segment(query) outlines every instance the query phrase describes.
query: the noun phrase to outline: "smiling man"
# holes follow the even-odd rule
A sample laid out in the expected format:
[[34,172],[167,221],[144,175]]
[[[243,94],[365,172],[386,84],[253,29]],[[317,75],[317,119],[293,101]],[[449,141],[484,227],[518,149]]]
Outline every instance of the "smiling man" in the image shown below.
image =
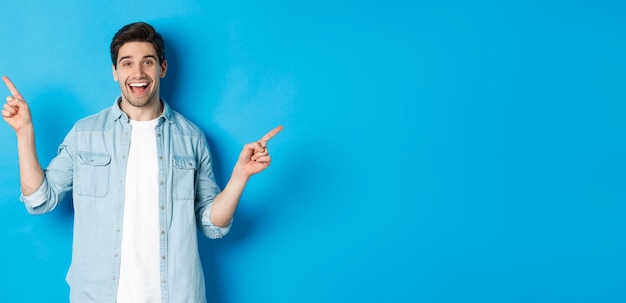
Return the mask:
[[34,129],[29,106],[15,86],[6,76],[2,78],[11,93],[2,110],[3,119],[16,131],[20,172],[21,199],[31,214],[42,214],[52,211],[68,192],[72,193],[75,214],[72,262],[67,276],[71,302],[205,302],[204,278],[197,246],[197,227],[209,238],[222,238],[229,230],[233,216],[249,178],[268,167],[271,161],[266,143],[283,128],[277,127],[258,140],[244,146],[227,184],[222,191],[216,184],[212,170],[212,160],[204,134],[199,128],[171,108],[160,97],[160,80],[167,72],[163,38],[149,24],[139,22],[125,26],[116,33],[111,44],[113,79],[119,83],[121,94],[111,107],[77,122],[60,145],[58,154],[43,171],[36,154]]
[[129,42],[120,45],[124,40],[119,39],[114,39],[112,47],[113,73],[114,80],[119,82],[122,95],[122,99],[121,107],[123,111],[130,110],[134,108],[144,108],[158,107],[160,110],[159,93],[160,83],[159,79],[165,76],[167,69],[167,63],[162,54],[157,54],[156,48],[164,47],[157,43],[156,46],[149,42],[143,42],[139,41]]

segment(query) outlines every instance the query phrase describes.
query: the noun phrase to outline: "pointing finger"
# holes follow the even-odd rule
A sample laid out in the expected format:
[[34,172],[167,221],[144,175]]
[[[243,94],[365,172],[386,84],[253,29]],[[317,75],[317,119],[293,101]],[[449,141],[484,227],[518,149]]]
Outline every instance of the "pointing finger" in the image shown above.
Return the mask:
[[259,141],[265,143],[271,139],[277,134],[281,131],[283,130],[283,126],[278,126],[263,136]]
[[14,97],[18,98],[22,98],[21,94],[19,92],[16,87],[7,76],[2,76],[2,79],[9,90]]

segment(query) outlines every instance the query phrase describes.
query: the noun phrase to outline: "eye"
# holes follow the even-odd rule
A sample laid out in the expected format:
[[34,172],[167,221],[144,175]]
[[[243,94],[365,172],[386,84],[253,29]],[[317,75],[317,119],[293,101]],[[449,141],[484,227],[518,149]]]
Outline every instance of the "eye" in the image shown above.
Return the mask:
[[130,67],[131,65],[132,64],[128,61],[124,61],[126,62],[122,62],[122,66],[126,67]]
[[143,62],[145,63],[143,64],[148,65],[152,65],[155,63],[151,60],[147,60]]

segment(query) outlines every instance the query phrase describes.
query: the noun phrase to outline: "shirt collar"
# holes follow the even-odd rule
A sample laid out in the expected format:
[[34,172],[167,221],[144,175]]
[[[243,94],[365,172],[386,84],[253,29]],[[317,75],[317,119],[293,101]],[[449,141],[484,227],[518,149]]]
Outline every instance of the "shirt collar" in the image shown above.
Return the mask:
[[[111,118],[114,122],[122,118],[129,120],[128,116],[122,111],[119,104],[120,104],[121,100],[121,96],[119,96],[115,101],[112,107],[111,114]],[[172,117],[172,111],[168,104],[163,99],[159,99],[163,105],[163,111],[159,118],[163,118],[167,121],[171,123],[173,122]]]

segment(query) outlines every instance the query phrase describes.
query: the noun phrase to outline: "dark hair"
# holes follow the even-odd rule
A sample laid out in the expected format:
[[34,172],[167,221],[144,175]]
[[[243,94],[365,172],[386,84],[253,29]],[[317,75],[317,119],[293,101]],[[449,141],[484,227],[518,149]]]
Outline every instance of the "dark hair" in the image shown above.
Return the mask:
[[124,26],[114,35],[110,47],[110,52],[113,65],[117,68],[117,61],[119,49],[127,42],[149,42],[154,46],[160,65],[165,59],[165,45],[162,36],[149,24],[142,22],[136,22]]

